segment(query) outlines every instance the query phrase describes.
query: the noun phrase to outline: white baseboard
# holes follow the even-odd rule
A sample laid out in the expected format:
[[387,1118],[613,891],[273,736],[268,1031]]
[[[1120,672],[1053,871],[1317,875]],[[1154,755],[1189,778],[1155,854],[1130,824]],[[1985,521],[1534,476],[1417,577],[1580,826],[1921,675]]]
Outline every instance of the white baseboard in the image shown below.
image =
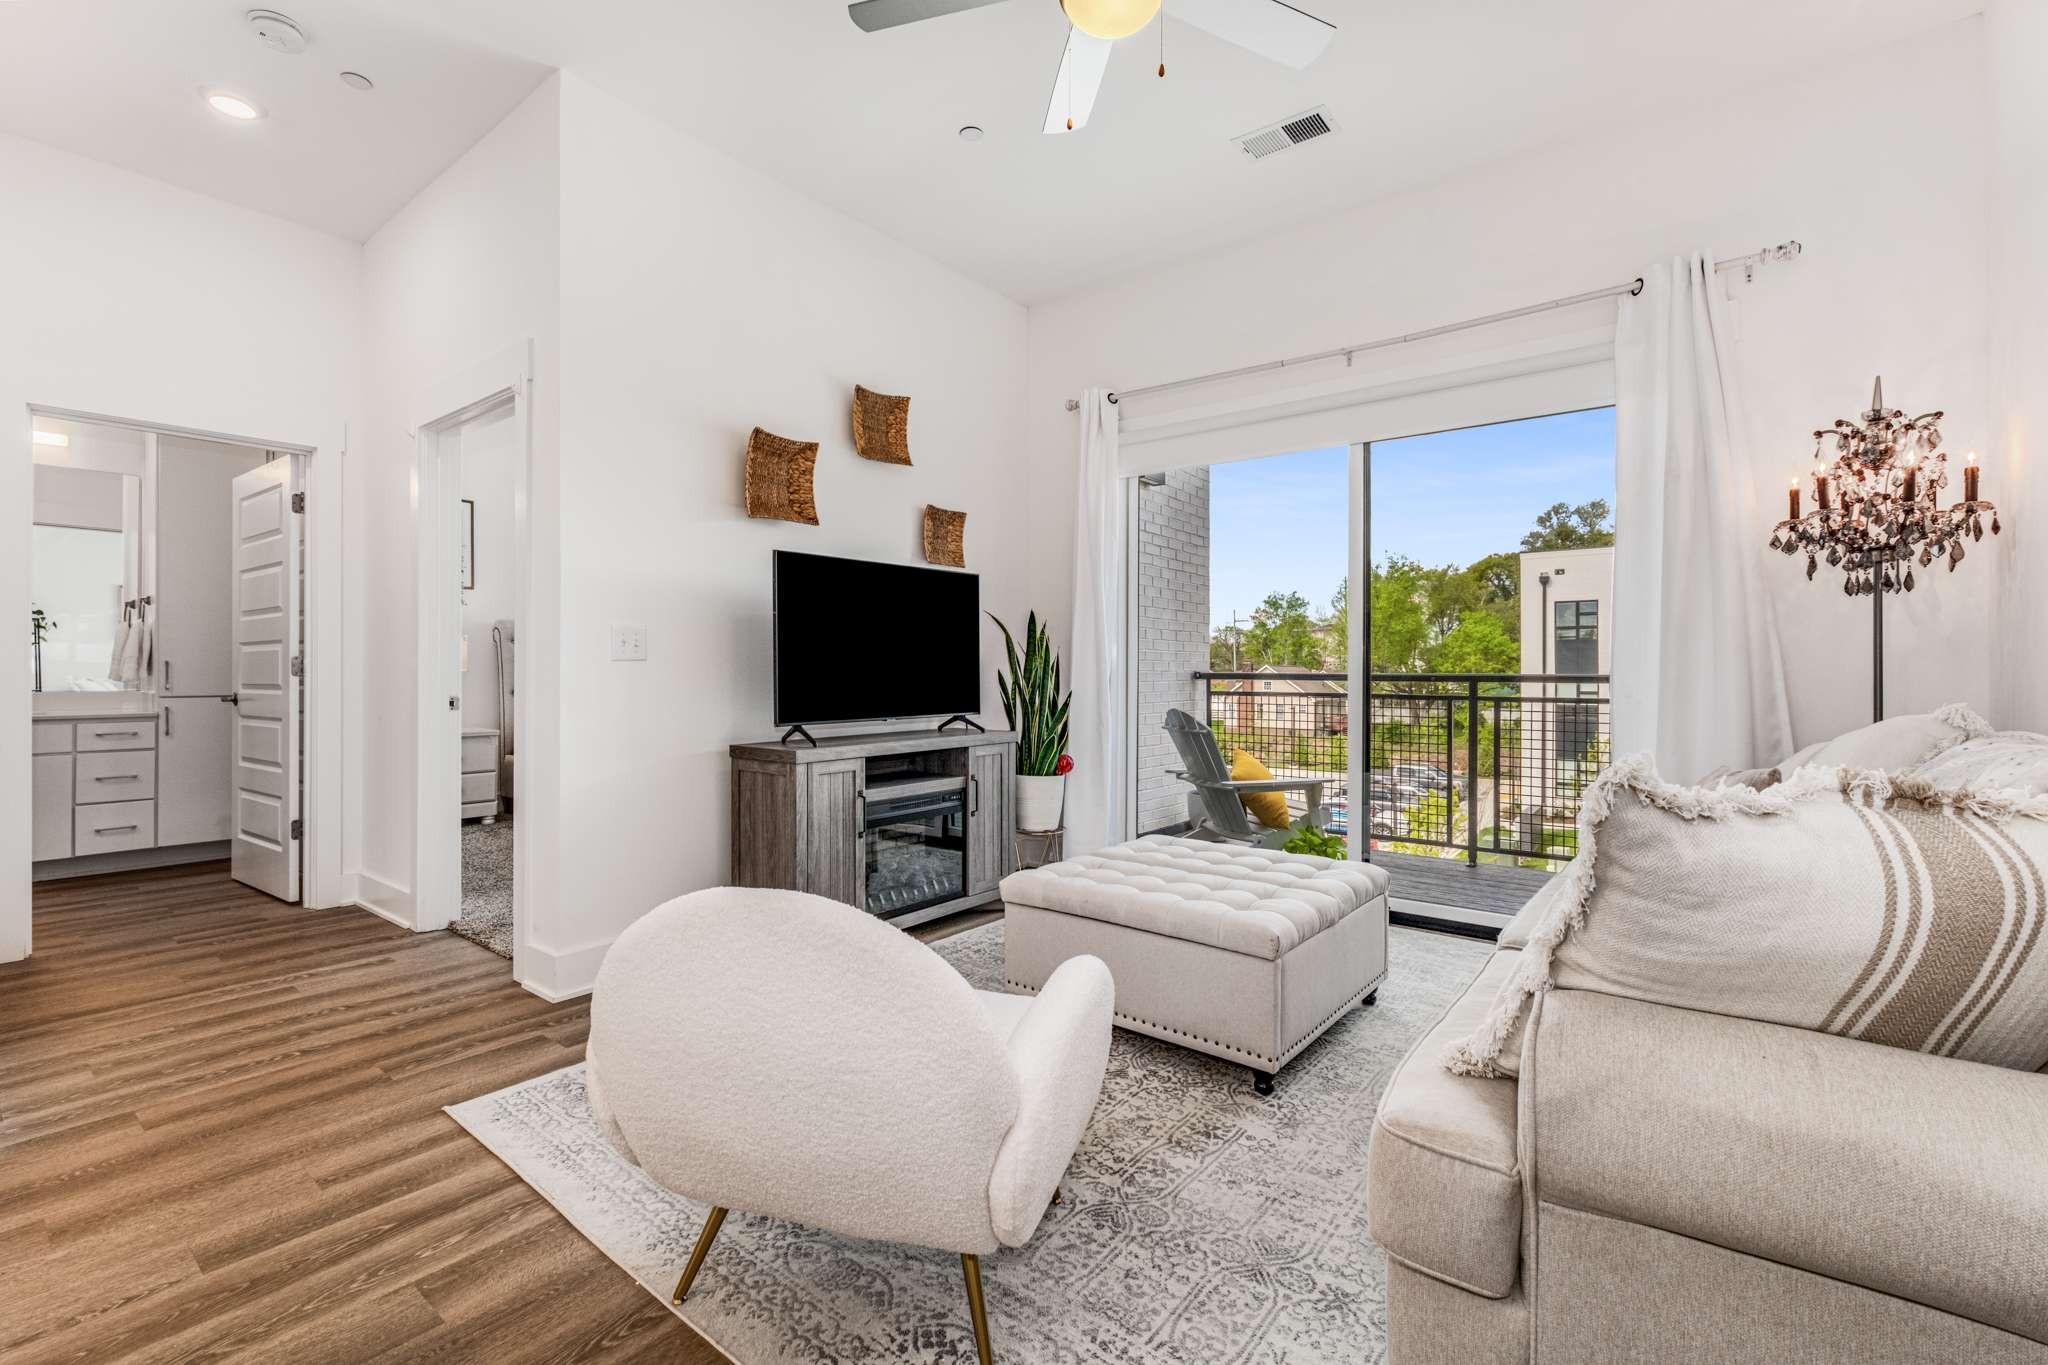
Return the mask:
[[356,893],[354,904],[405,929],[415,929],[413,896],[410,891],[386,881],[368,872],[356,874]]
[[522,975],[520,984],[530,992],[552,1003],[558,1003],[589,994],[593,988],[596,974],[611,943],[611,939],[567,950],[555,950],[536,945],[529,945],[521,955]]

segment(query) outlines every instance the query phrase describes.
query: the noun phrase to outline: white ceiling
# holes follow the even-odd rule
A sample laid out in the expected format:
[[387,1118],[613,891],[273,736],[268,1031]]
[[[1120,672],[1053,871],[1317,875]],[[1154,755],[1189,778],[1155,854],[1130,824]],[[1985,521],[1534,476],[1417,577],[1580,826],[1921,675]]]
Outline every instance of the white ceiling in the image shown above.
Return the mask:
[[[0,127],[349,235],[364,236],[523,96],[549,67],[566,67],[806,193],[1024,302],[1036,302],[1146,262],[1248,238],[1565,138],[1623,125],[1977,12],[1977,0],[1294,0],[1341,29],[1323,59],[1298,73],[1167,20],[1167,80],[1155,79],[1156,28],[1119,46],[1089,127],[1051,138],[1037,131],[1066,31],[1056,0],[1018,0],[876,34],[860,33],[838,0],[317,0],[271,0],[305,26],[315,45],[304,57],[275,56],[241,30],[238,5],[179,0],[20,0],[0,4]],[[1254,164],[1229,139],[1320,104],[1332,108],[1340,133]],[[276,112],[254,128],[228,126],[195,98],[200,82],[238,80]],[[370,96],[345,90],[334,76],[352,66],[380,80]],[[972,145],[955,136],[969,122],[988,134]]]
[[[242,18],[251,5],[227,0],[15,0],[0,4],[0,129],[213,196],[351,238],[364,239],[516,106],[548,73],[545,65],[450,37],[402,17],[405,12],[341,0],[263,0],[297,20],[311,41],[303,55],[283,56],[260,43]],[[205,106],[201,87],[230,89],[267,109],[266,119],[238,124]],[[337,78],[342,70],[357,70],[377,82],[371,92],[349,90]]]

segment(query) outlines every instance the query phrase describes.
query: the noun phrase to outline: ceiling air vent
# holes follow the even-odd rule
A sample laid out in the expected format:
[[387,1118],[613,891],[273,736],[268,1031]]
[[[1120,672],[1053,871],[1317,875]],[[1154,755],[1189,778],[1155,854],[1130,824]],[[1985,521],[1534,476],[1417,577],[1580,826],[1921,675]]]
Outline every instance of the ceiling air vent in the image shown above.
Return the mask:
[[1336,131],[1336,126],[1326,106],[1319,106],[1289,119],[1237,137],[1233,141],[1246,156],[1257,160]]

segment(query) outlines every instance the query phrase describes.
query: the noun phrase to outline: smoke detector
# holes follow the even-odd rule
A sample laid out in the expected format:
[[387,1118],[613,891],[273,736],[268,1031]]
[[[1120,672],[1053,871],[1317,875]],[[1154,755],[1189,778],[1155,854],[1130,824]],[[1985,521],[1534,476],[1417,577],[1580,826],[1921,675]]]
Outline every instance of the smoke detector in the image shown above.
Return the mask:
[[308,41],[302,29],[290,18],[273,10],[253,9],[244,16],[255,34],[265,45],[282,54],[295,55],[302,53],[307,49]]
[[1283,121],[1232,139],[1240,151],[1252,159],[1261,159],[1338,130],[1327,106],[1318,106],[1310,110]]

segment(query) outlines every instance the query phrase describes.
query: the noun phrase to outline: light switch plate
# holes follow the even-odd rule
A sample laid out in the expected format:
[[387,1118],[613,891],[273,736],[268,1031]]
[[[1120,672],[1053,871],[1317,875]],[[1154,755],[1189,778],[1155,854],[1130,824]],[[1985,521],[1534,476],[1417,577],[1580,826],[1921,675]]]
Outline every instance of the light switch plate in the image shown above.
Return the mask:
[[610,658],[614,661],[645,661],[647,657],[646,633],[645,626],[614,623],[611,627],[611,639]]

